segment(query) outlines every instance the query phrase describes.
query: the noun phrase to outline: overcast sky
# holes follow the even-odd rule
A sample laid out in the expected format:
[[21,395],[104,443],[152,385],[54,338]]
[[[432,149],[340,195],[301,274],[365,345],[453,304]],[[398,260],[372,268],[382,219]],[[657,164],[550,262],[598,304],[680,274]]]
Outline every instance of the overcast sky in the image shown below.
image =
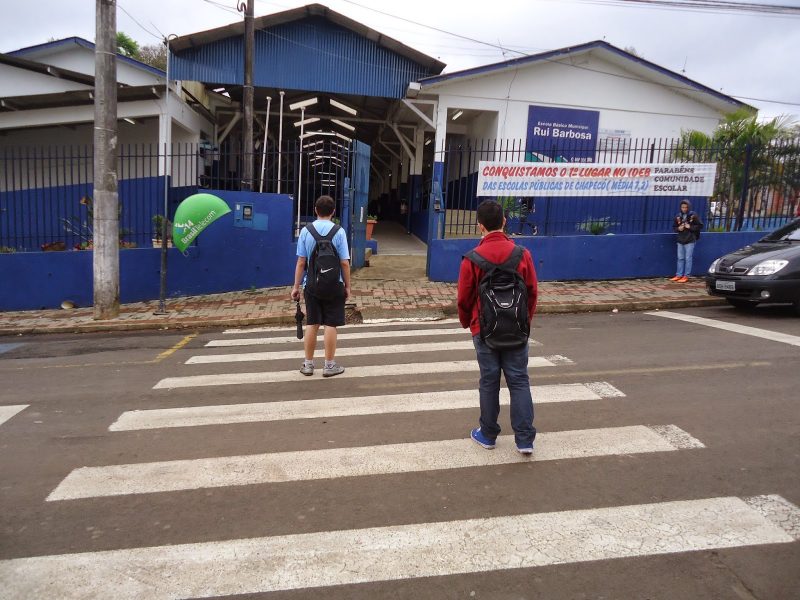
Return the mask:
[[[516,51],[535,53],[601,39],[622,48],[633,48],[642,57],[759,108],[764,118],[785,114],[800,116],[800,79],[797,61],[800,56],[800,16],[763,16],[747,13],[692,12],[626,5],[600,0],[504,0],[476,3],[459,0],[325,0],[322,4],[446,63],[448,72],[520,56]],[[239,21],[235,0],[118,0],[118,30],[126,32],[142,45],[156,43],[158,33],[183,35]],[[34,4],[17,4],[12,13],[10,0],[0,24],[0,51],[5,52],[57,38],[76,36],[94,40],[94,0],[39,0]],[[310,2],[256,0],[255,11],[257,17],[304,5]],[[474,39],[505,47],[505,51],[428,29],[408,21],[414,21]],[[777,0],[773,3],[800,8],[800,0]],[[126,9],[138,24],[121,9]]]

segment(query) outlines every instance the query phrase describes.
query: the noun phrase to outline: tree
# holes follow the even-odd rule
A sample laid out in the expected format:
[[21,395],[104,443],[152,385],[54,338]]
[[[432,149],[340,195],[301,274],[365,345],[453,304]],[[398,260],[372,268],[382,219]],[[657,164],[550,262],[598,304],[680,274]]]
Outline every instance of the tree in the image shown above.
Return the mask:
[[137,58],[139,54],[139,44],[132,38],[120,30],[116,35],[117,50],[121,54],[127,57],[133,58]]
[[[790,143],[794,125],[787,117],[778,117],[759,123],[757,115],[750,109],[745,107],[728,114],[711,135],[695,130],[683,132],[679,146],[673,153],[673,160],[697,162],[717,162],[718,168],[715,196],[727,210],[726,229],[730,229],[733,223],[730,217],[735,216],[740,227],[746,205],[754,200],[755,196],[761,189],[783,183],[785,161],[797,152],[797,145]],[[743,207],[741,203],[745,189],[749,190]]]
[[165,71],[166,69],[166,47],[162,44],[155,44],[153,45],[147,45],[140,48],[137,59],[155,68]]

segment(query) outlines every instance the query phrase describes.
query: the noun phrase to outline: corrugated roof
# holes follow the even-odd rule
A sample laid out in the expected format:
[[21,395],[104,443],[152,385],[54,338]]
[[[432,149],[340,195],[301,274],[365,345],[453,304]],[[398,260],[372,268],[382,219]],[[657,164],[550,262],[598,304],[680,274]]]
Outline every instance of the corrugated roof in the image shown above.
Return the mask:
[[[274,26],[292,22],[315,16],[323,18],[355,33],[362,37],[374,42],[378,45],[407,58],[428,69],[431,74],[438,74],[445,68],[445,64],[371,28],[334,11],[323,5],[315,3],[298,8],[259,17],[254,20],[255,30],[267,29]],[[180,52],[188,48],[195,47],[231,37],[238,37],[244,35],[244,23],[242,21],[233,24],[180,37],[171,41],[170,46],[174,52]]]
[[[284,89],[397,98],[403,98],[409,82],[441,72],[444,64],[321,5],[314,4],[255,19],[254,86]],[[172,56],[171,71],[176,79],[200,81],[211,84],[241,85],[243,81],[243,44],[244,26],[242,22],[182,37],[171,42]]]

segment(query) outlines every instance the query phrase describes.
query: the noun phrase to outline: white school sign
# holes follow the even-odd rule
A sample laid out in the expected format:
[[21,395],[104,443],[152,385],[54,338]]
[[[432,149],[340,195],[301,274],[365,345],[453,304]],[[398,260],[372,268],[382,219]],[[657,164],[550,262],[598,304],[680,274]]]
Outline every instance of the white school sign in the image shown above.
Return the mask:
[[707,197],[712,196],[717,167],[716,163],[556,163],[546,163],[481,161],[479,166],[476,196],[635,196],[696,196]]

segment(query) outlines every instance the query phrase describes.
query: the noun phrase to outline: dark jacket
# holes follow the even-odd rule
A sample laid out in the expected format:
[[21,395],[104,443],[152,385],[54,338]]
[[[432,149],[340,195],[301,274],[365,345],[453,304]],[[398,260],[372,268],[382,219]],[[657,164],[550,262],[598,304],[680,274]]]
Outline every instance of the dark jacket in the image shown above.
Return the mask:
[[[459,319],[462,327],[469,327],[473,336],[479,335],[480,331],[479,315],[480,311],[478,288],[483,272],[471,261],[465,258],[461,264],[458,283],[457,302]],[[485,236],[475,250],[484,258],[491,262],[499,264],[508,259],[515,245],[502,231],[496,231]],[[537,304],[538,286],[535,270],[530,252],[526,248],[517,269],[525,282],[528,293],[528,320],[531,321]]]
[[[689,205],[689,210],[685,213],[679,212],[673,222],[673,231],[677,233],[677,242],[680,244],[687,244],[696,242],[699,237],[700,232],[704,225],[695,212],[691,210],[691,205]],[[690,226],[679,231],[679,227],[682,223]]]

